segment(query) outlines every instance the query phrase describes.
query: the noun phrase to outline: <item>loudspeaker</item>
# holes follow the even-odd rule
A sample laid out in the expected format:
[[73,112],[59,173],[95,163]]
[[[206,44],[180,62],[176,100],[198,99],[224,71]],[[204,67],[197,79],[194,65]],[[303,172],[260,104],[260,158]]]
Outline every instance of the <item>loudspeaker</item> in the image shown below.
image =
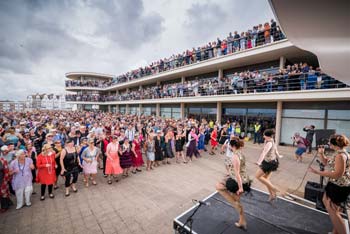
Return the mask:
[[[307,200],[314,202],[316,202],[319,195],[320,194],[322,193],[323,196],[323,190],[325,189],[321,188],[321,187],[319,183],[308,181],[305,187],[304,194],[304,198]],[[322,202],[322,199],[321,200]]]
[[323,145],[327,145],[329,141],[330,136],[336,133],[335,129],[317,129],[316,131],[315,129],[316,145],[316,146]]
[[323,198],[324,191],[324,187],[321,187],[319,183],[308,181],[305,187],[304,196],[305,199],[316,203],[316,209],[326,212],[327,212],[324,205],[322,200]]

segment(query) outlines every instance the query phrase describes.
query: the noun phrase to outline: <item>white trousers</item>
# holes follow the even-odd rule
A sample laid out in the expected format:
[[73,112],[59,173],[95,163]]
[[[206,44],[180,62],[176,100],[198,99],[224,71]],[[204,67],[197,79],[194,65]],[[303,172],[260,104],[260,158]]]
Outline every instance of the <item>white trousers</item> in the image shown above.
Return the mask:
[[32,205],[31,204],[30,200],[33,189],[32,185],[31,185],[24,188],[18,189],[15,192],[17,201],[17,205],[16,209],[20,209],[24,205],[23,198],[24,196],[25,200],[25,204],[28,206]]

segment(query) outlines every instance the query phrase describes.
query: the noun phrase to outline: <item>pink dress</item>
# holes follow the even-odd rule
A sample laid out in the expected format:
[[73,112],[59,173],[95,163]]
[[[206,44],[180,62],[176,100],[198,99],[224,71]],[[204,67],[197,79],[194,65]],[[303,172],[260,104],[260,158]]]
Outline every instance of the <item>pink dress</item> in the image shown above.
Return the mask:
[[110,157],[107,156],[105,174],[114,174],[114,175],[123,173],[123,169],[120,166],[119,158],[118,154],[119,144],[115,144],[112,142],[107,145],[106,155],[107,154],[109,154]]

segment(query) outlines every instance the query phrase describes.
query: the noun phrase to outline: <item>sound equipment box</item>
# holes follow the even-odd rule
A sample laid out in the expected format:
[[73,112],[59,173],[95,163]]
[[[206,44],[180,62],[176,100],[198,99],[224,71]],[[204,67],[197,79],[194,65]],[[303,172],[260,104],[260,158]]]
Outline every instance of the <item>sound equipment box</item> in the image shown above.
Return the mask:
[[316,203],[316,209],[327,212],[322,201],[323,196],[324,192],[324,187],[321,187],[321,185],[319,183],[308,181],[305,187],[304,196],[305,199]]

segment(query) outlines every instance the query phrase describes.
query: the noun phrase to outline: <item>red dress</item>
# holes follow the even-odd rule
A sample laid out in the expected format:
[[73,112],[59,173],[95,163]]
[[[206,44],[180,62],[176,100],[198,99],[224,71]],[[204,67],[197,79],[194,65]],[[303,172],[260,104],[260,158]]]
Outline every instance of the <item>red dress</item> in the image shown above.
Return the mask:
[[[41,154],[38,155],[36,165],[37,163],[38,173],[36,179],[38,183],[43,184],[50,185],[55,183],[56,179],[55,167],[56,165],[55,157],[55,153],[54,153],[49,154],[51,155],[45,156]],[[46,163],[50,165],[50,167],[46,167]]]
[[137,157],[136,158],[134,154],[133,153],[132,160],[132,166],[135,167],[139,167],[143,165],[144,163],[142,156],[141,147],[139,142],[136,142],[135,140],[131,143],[135,145],[135,149],[134,149],[136,153]]
[[[216,147],[218,145],[217,136],[217,131],[214,130],[211,135],[211,145],[212,147]],[[215,140],[213,140],[214,137]]]

